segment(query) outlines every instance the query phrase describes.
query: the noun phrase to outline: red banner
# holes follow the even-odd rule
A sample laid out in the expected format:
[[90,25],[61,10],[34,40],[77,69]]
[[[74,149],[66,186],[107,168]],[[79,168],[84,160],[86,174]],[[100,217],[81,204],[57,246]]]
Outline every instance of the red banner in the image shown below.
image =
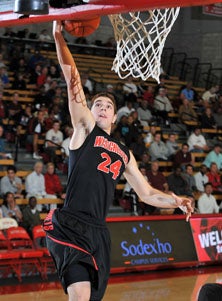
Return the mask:
[[194,241],[196,248],[197,255],[200,262],[213,261],[222,261],[222,217],[215,218],[211,217],[207,218],[196,218],[190,220],[193,236]]
[[203,6],[203,13],[205,14],[217,16],[222,16],[222,3],[216,3],[218,4],[214,4]]

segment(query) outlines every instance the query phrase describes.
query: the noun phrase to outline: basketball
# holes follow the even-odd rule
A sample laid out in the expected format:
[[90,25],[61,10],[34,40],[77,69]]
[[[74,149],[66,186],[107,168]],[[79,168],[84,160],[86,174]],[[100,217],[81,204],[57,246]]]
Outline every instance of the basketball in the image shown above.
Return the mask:
[[63,22],[64,26],[64,29],[70,34],[76,37],[83,37],[87,36],[91,34],[99,27],[100,23],[100,17],[98,17],[88,20],[80,20],[76,21],[72,20],[67,20]]

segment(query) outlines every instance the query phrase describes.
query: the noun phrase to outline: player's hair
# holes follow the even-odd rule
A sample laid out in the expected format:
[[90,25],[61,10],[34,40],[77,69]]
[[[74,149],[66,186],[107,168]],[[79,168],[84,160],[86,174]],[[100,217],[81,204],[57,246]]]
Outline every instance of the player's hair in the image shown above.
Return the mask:
[[94,96],[93,97],[91,101],[91,105],[92,107],[96,99],[98,99],[100,97],[105,97],[109,98],[112,102],[114,106],[114,111],[115,115],[117,113],[117,109],[116,102],[114,96],[110,93],[104,92],[100,92],[102,93],[99,93]]

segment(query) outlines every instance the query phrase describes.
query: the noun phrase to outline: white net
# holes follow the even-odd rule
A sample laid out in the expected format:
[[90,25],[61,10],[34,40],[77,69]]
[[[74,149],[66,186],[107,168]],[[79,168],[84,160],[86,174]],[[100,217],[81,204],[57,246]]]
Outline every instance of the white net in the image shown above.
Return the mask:
[[117,73],[119,77],[123,79],[131,75],[136,78],[140,78],[145,81],[147,79],[151,77],[155,79],[159,82],[159,76],[161,72],[161,57],[165,42],[166,39],[179,13],[180,8],[168,8],[164,9],[156,9],[143,12],[130,12],[127,14],[120,14],[110,15],[109,17],[114,29],[114,33],[117,46],[117,52],[114,60],[112,69]]

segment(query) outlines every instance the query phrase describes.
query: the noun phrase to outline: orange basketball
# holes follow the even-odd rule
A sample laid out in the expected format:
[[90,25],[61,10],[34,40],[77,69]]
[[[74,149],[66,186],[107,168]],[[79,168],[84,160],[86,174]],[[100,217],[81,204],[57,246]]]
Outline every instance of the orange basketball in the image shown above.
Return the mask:
[[77,37],[83,37],[87,36],[91,34],[99,27],[100,23],[100,17],[98,17],[88,20],[80,20],[76,21],[72,20],[67,20],[63,22],[64,26],[64,29],[70,34]]

